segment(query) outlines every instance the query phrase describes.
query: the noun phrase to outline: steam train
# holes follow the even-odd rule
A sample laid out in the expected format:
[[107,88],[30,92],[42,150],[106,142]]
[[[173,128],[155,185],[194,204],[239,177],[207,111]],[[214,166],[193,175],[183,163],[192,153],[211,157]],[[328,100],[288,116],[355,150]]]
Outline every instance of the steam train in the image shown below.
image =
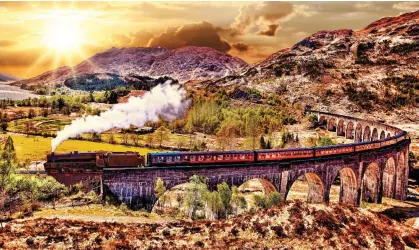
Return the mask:
[[52,153],[47,156],[47,161],[44,166],[47,173],[53,175],[63,173],[93,173],[91,174],[101,173],[104,168],[121,168],[144,167],[182,166],[195,165],[209,165],[232,164],[240,164],[258,162],[268,162],[298,159],[323,157],[341,154],[347,154],[375,149],[391,145],[408,138],[407,132],[384,140],[320,147],[309,148],[287,149],[260,150],[250,151],[219,151],[197,152],[177,152],[149,153],[147,156],[147,164],[143,156],[133,152],[107,152],[103,151],[82,153],[76,152],[65,154],[56,154]]

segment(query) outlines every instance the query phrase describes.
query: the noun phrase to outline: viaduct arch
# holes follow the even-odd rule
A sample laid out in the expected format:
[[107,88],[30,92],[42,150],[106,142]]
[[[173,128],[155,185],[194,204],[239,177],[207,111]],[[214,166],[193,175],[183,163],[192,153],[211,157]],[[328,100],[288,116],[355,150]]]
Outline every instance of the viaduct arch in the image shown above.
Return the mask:
[[[121,169],[104,169],[103,181],[110,191],[122,201],[135,208],[142,208],[151,209],[156,200],[154,196],[154,186],[157,178],[162,178],[168,190],[177,185],[187,182],[190,176],[196,174],[208,177],[208,185],[210,190],[215,189],[217,184],[224,181],[228,184],[239,186],[248,180],[257,178],[269,181],[285,200],[294,182],[301,176],[305,175],[309,188],[307,202],[329,202],[330,190],[335,179],[340,178],[340,187],[339,202],[358,206],[361,201],[380,203],[383,197],[388,197],[400,200],[405,200],[408,180],[408,155],[410,140],[406,132],[394,127],[379,123],[341,115],[323,112],[307,110],[306,113],[316,115],[318,120],[317,124],[337,133],[338,136],[344,136],[355,141],[351,145],[355,148],[359,146],[368,147],[368,150],[348,153],[342,152],[338,154],[323,156],[318,156],[302,160],[287,160],[276,162],[258,162],[247,164],[192,166],[158,167],[131,168]],[[339,145],[330,147],[331,151],[339,149]],[[374,148],[370,145],[379,146]]]

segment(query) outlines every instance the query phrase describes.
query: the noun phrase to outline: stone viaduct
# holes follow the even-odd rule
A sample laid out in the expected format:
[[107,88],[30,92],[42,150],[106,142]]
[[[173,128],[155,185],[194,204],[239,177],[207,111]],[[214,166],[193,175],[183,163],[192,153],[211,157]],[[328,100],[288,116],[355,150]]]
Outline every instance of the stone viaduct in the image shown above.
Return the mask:
[[[406,197],[409,170],[408,165],[408,156],[410,140],[406,132],[394,127],[376,122],[340,115],[310,110],[306,113],[316,116],[318,126],[323,126],[330,131],[334,131],[339,135],[354,140],[353,147],[372,141],[377,142],[380,147],[363,151],[322,156],[301,160],[289,160],[271,163],[261,162],[249,164],[198,166],[151,167],[124,169],[104,169],[103,180],[108,189],[122,201],[135,208],[145,208],[150,210],[156,201],[154,194],[154,186],[157,178],[162,178],[168,190],[178,184],[186,183],[191,175],[196,174],[207,177],[209,188],[214,189],[218,183],[225,181],[230,185],[238,186],[251,179],[262,178],[272,183],[285,200],[293,183],[301,176],[306,176],[309,188],[307,202],[329,202],[329,195],[332,184],[336,179],[340,180],[340,187],[339,202],[350,204],[358,206],[362,200],[368,202],[381,203],[383,196],[405,201]],[[330,150],[338,150],[339,146],[331,146]]]

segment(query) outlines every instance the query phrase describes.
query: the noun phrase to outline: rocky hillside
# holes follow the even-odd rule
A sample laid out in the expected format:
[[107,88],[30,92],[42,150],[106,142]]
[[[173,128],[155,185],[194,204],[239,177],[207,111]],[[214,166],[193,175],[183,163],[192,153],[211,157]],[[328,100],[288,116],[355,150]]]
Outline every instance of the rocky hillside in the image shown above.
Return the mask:
[[378,107],[391,108],[419,104],[419,54],[419,10],[396,17],[387,17],[379,20],[358,31],[346,29],[330,31],[320,31],[308,37],[296,44],[291,48],[282,50],[270,56],[265,60],[246,69],[239,75],[234,75],[214,81],[203,82],[200,87],[219,86],[230,87],[235,94],[237,86],[241,89],[250,88],[258,91],[263,94],[279,94],[292,103],[299,102],[309,104],[317,108],[328,106],[332,110],[342,109],[348,111],[380,109]]
[[4,73],[0,73],[0,82],[4,82],[15,81],[19,79],[15,77]]
[[9,222],[5,227],[0,228],[0,247],[7,249],[46,249],[59,247],[61,249],[87,248],[98,249],[193,249],[205,248],[210,249],[396,249],[419,248],[419,231],[410,227],[389,219],[385,216],[349,206],[335,205],[327,206],[323,204],[305,204],[297,200],[296,202],[283,202],[279,206],[235,217],[225,220],[205,220],[192,222],[180,221],[161,224],[126,224],[89,222],[54,219],[32,219]]
[[52,87],[58,84],[63,84],[65,80],[72,78],[70,77],[82,78],[93,74],[98,75],[112,75],[112,77],[123,78],[129,75],[135,75],[153,77],[170,77],[180,82],[184,82],[190,80],[198,80],[218,78],[231,74],[244,68],[248,65],[242,60],[210,48],[190,46],[171,50],[162,47],[140,48],[123,48],[121,49],[113,48],[101,53],[99,53],[77,65],[73,67],[62,67],[58,69],[44,73],[38,76],[29,79],[16,82],[15,85],[22,86],[47,86]]

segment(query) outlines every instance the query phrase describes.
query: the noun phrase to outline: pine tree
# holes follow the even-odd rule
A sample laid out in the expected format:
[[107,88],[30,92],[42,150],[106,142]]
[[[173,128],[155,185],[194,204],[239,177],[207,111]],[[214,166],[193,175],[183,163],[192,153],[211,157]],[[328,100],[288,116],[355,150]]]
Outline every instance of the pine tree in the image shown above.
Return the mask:
[[223,183],[217,184],[217,190],[221,198],[223,207],[226,212],[229,210],[229,205],[231,200],[232,194],[232,193],[227,183],[225,182],[221,182]]
[[165,201],[164,193],[166,192],[166,187],[163,180],[161,178],[157,178],[155,185],[154,191],[155,193],[155,197],[161,202],[161,206],[164,207]]
[[260,145],[261,149],[266,149],[266,144],[263,136],[261,136],[260,141]]

